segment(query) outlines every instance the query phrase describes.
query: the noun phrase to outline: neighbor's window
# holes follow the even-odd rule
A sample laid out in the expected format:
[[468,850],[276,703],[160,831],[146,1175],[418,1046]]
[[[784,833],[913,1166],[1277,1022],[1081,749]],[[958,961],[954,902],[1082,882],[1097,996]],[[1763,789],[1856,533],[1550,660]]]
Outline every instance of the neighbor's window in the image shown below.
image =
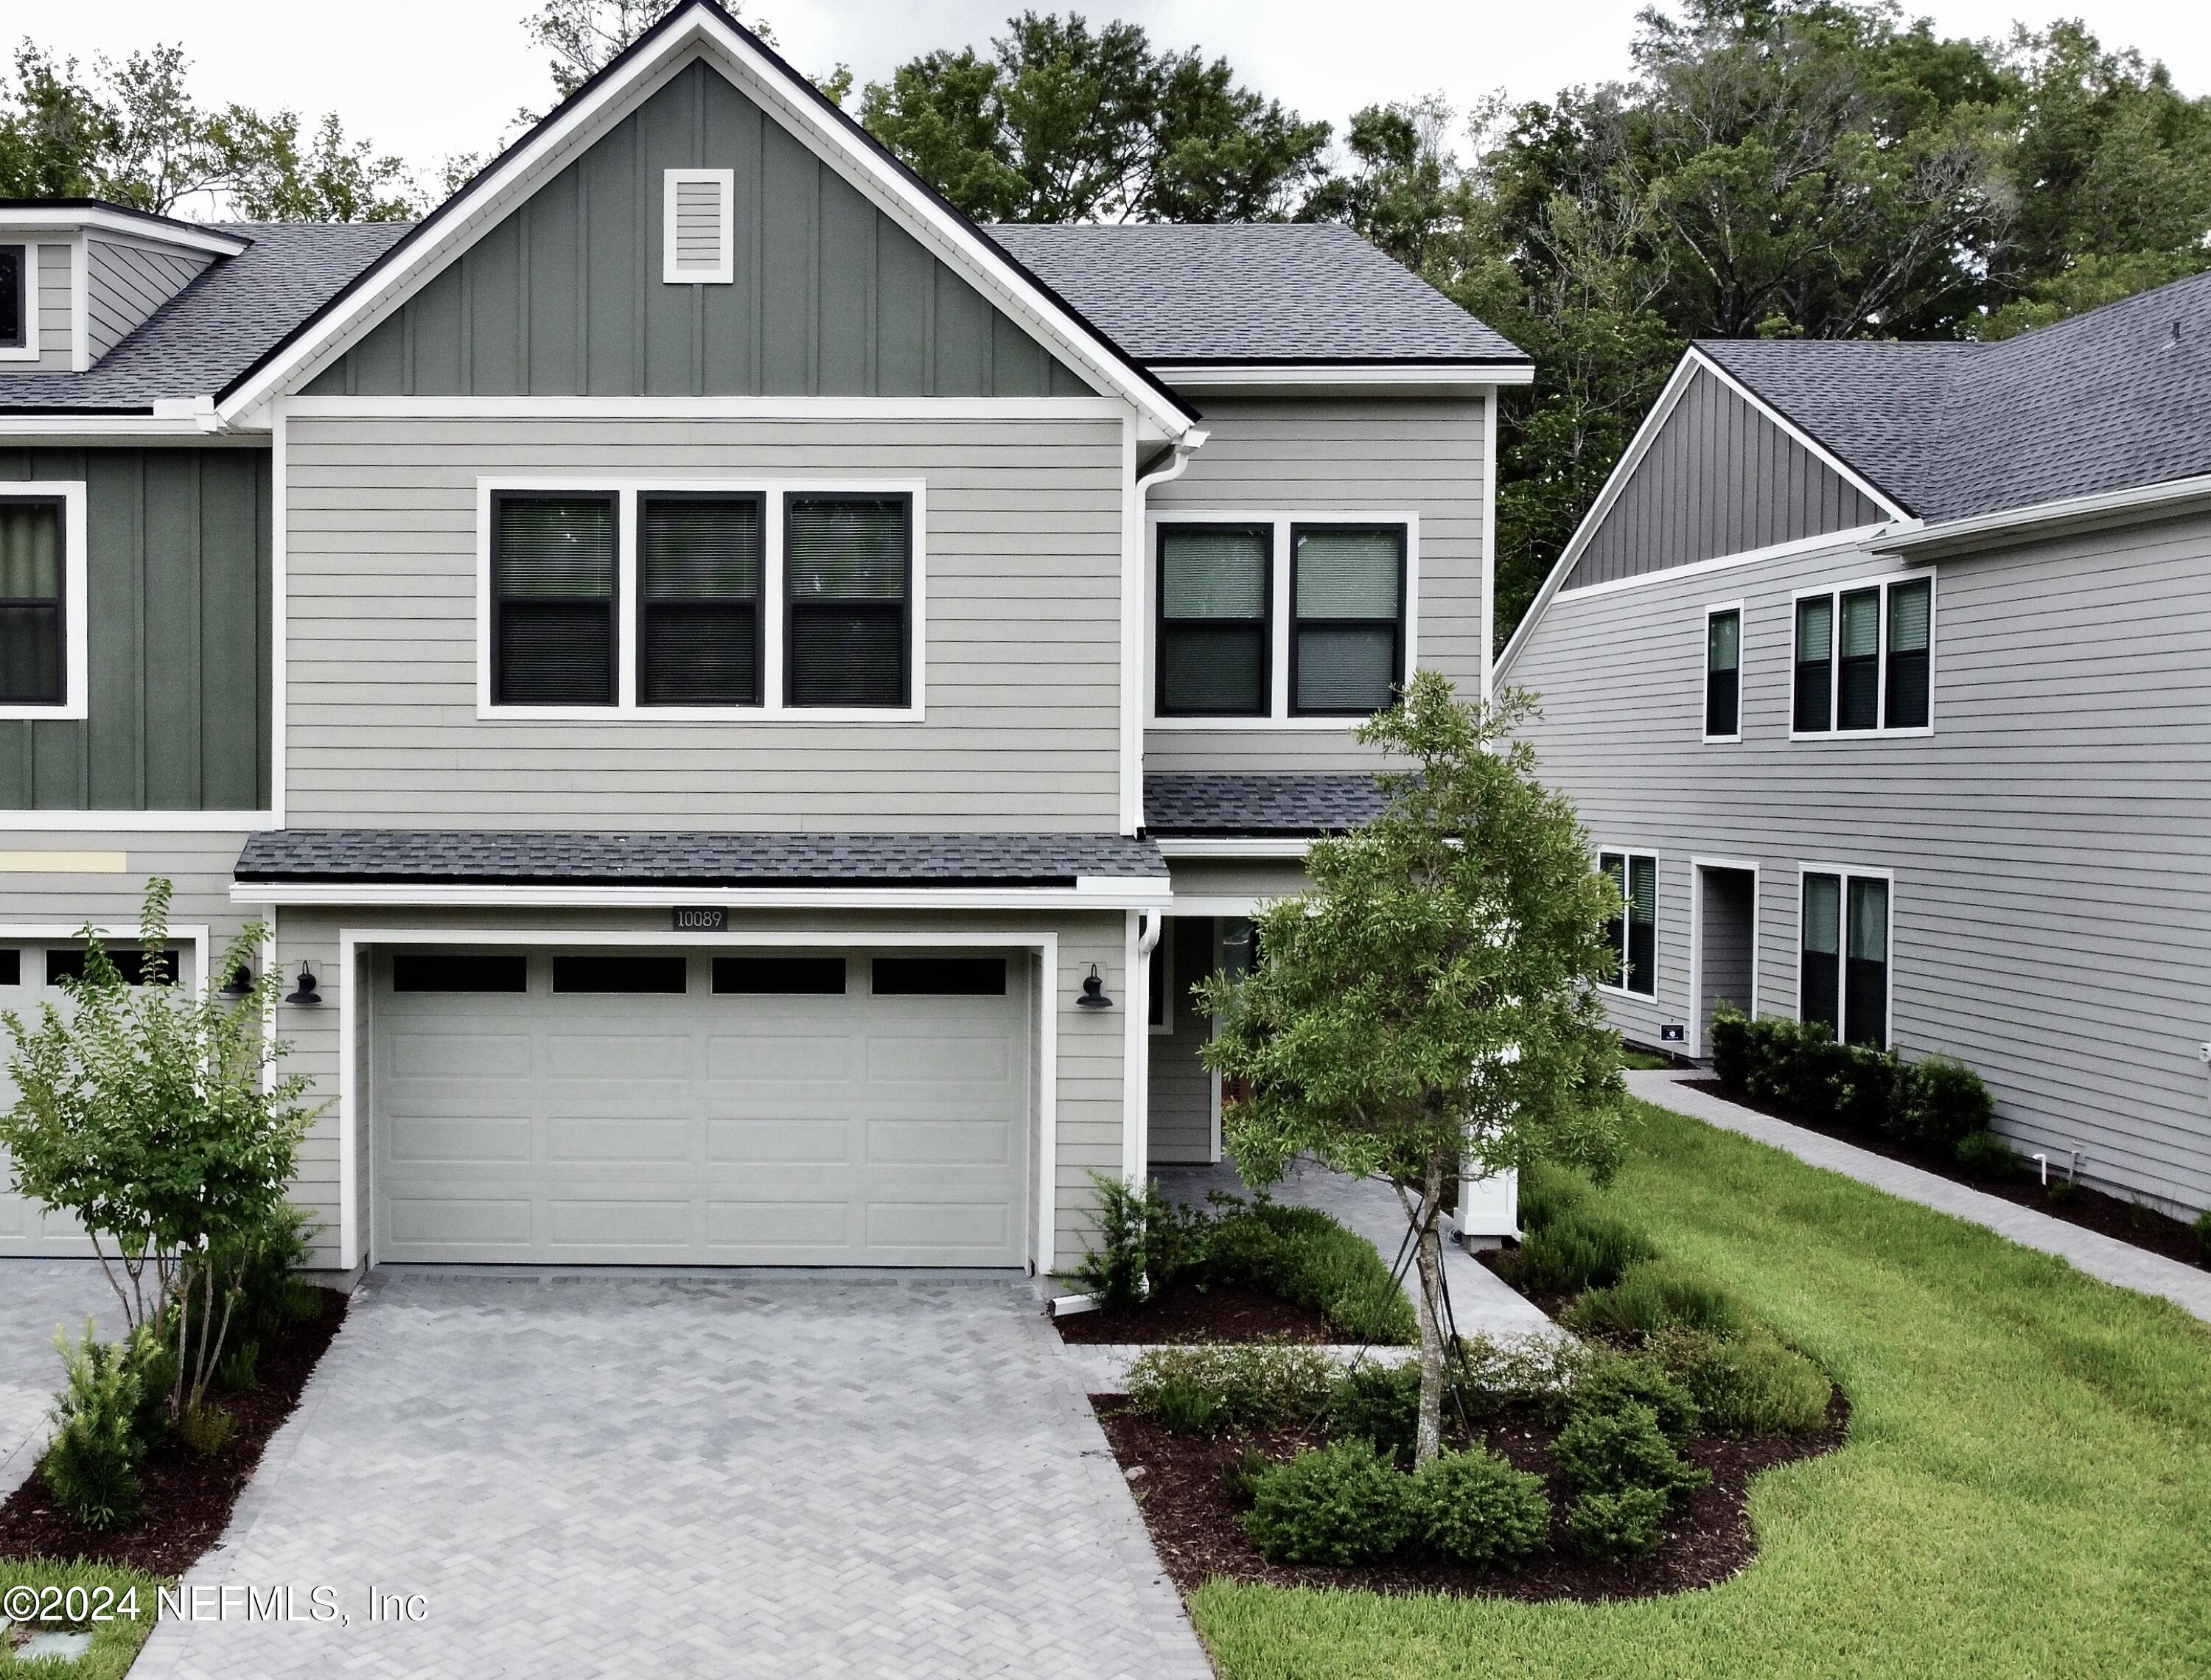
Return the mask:
[[1808,872],[1802,880],[1800,943],[1799,1012],[1802,1021],[1825,1024],[1841,1041],[1881,1048],[1887,1045],[1891,890],[1885,878]]
[[494,499],[492,573],[493,693],[498,702],[509,704],[612,706],[616,701],[617,518],[614,496],[504,494]]
[[638,513],[638,702],[642,705],[758,705],[761,697],[761,605],[765,546],[763,498],[757,494],[653,494],[639,497]]
[[903,707],[910,703],[912,529],[910,498],[904,496],[826,496],[791,494],[785,500],[786,694],[791,707]]
[[1857,733],[1924,729],[1930,722],[1932,578],[1923,577],[1799,597],[1796,605],[1795,688],[1791,725],[1796,734]]
[[30,280],[30,248],[27,245],[0,245],[0,350],[27,348],[32,302]]
[[66,698],[67,667],[64,604],[64,566],[73,562],[64,551],[64,504],[58,499],[0,499],[0,702],[23,704],[62,704]]
[[1269,596],[1272,565],[1271,526],[1206,523],[1160,527],[1157,710],[1161,716],[1266,716],[1271,705]]
[[1390,706],[1402,671],[1405,534],[1403,526],[1297,526],[1292,532],[1291,710],[1293,715],[1366,716]]
[[1611,879],[1622,898],[1621,913],[1608,922],[1607,935],[1619,958],[1611,984],[1621,990],[1656,997],[1656,903],[1657,860],[1653,855],[1606,852],[1600,856],[1600,868]]
[[1713,609],[1707,615],[1704,734],[1708,738],[1734,738],[1740,734],[1740,678],[1742,615],[1740,608]]

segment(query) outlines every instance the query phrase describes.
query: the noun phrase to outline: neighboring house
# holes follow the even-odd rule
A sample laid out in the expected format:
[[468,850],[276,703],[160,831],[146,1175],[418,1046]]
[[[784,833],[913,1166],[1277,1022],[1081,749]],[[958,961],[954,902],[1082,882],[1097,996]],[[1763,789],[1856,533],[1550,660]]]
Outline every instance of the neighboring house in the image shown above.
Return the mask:
[[1717,1005],[1826,1021],[1847,1039],[1962,1058],[1990,1081],[2003,1133],[2089,1183],[2178,1211],[2211,1204],[2211,277],[2198,277],[1999,344],[1717,341],[1693,345],[1499,660],[1497,682],[1538,693],[1543,715],[1530,729],[1547,778],[1572,795],[1628,901],[1611,1018],[1630,1040],[1704,1055]]
[[[1234,965],[1254,903],[1300,883],[1305,843],[1372,808],[1372,759],[1349,732],[1417,662],[1477,692],[1487,680],[1495,390],[1530,377],[1521,353],[1342,228],[977,227],[947,206],[719,9],[682,5],[419,227],[197,227],[80,202],[0,206],[0,1006],[54,998],[88,919],[127,947],[145,877],[173,879],[177,971],[191,982],[247,921],[270,919],[288,995],[277,1024],[330,1108],[307,1138],[297,1198],[324,1222],[323,1260],[1067,1266],[1087,1236],[1091,1173],[1218,1156],[1218,1111],[1187,987],[1214,964]],[[82,1238],[19,1200],[0,1200],[0,1254],[72,1251]]]

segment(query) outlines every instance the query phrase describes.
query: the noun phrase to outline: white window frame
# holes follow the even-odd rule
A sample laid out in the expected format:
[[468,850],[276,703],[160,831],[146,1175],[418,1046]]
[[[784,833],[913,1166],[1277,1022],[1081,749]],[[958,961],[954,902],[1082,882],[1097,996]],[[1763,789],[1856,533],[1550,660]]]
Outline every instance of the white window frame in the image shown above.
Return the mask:
[[1750,1002],[1747,1018],[1755,1020],[1760,1015],[1763,921],[1763,870],[1758,860],[1693,855],[1690,860],[1691,884],[1689,967],[1691,1008],[1687,1050],[1692,1059],[1701,1059],[1706,1053],[1703,1028],[1704,878],[1707,870],[1749,873],[1752,880]]
[[0,347],[0,362],[36,362],[40,357],[41,275],[40,236],[35,232],[25,231],[0,237],[0,245],[20,246],[24,253],[22,269],[25,293],[22,303],[24,319],[24,343],[19,347]]
[[[721,168],[672,168],[663,171],[663,282],[670,285],[731,284],[734,279],[735,221],[734,215],[734,169]],[[715,184],[718,188],[720,242],[718,266],[710,272],[679,269],[676,234],[678,192],[680,185],[703,181]]]
[[1887,867],[1801,861],[1796,866],[1793,944],[1795,981],[1790,1006],[1792,1015],[1801,1021],[1802,1003],[1803,895],[1804,877],[1812,874],[1833,875],[1842,881],[1838,929],[1838,1038],[1846,1030],[1849,886],[1851,879],[1879,879],[1887,885],[1884,945],[1887,977],[1885,987],[1882,1030],[1883,1048],[1895,1048],[1893,1024],[1897,967],[1895,934],[1898,893],[1895,870]]
[[[1742,599],[1706,605],[1702,616],[1703,637],[1699,653],[1698,707],[1700,740],[1705,744],[1735,744],[1742,741],[1742,718],[1745,686],[1743,678],[1748,662],[1748,613]],[[1710,631],[1712,619],[1729,612],[1736,614],[1738,625],[1736,728],[1733,734],[1716,735],[1704,732],[1708,712],[1710,675]]]
[[86,539],[86,485],[84,481],[11,480],[0,484],[0,499],[11,501],[60,499],[63,504],[63,595],[64,686],[63,700],[57,704],[0,703],[0,720],[83,719],[88,716],[88,632]]
[[[1893,571],[1836,583],[1799,589],[1790,597],[1788,632],[1790,660],[1789,738],[1792,742],[1847,741],[1873,738],[1930,737],[1935,732],[1935,656],[1939,590],[1935,571],[1930,567],[1900,572]],[[1890,728],[1886,722],[1888,660],[1888,589],[1922,581],[1929,586],[1929,683],[1927,725],[1910,728]],[[1882,722],[1871,729],[1844,729],[1838,727],[1841,655],[1840,598],[1846,594],[1879,588],[1880,650],[1875,682]],[[1801,732],[1796,727],[1796,644],[1798,607],[1803,600],[1822,597],[1830,598],[1831,648],[1829,682],[1828,730]]]
[[[1349,733],[1366,720],[1360,716],[1292,716],[1290,687],[1292,530],[1296,526],[1332,525],[1402,526],[1405,534],[1403,666],[1397,680],[1404,683],[1419,667],[1420,517],[1417,511],[1392,509],[1169,509],[1148,512],[1145,524],[1143,704],[1145,728],[1163,733],[1241,731]],[[1159,528],[1201,523],[1270,526],[1272,543],[1269,588],[1269,703],[1267,713],[1216,717],[1158,714]]]
[[1649,849],[1602,842],[1593,848],[1596,867],[1602,870],[1602,860],[1608,853],[1623,857],[1623,886],[1632,888],[1632,863],[1638,860],[1648,860],[1653,866],[1654,889],[1651,989],[1648,993],[1633,989],[1624,983],[1628,967],[1628,942],[1631,928],[1632,900],[1623,908],[1620,970],[1623,983],[1617,985],[1599,982],[1596,989],[1606,995],[1646,1004],[1655,1008],[1657,1005],[1659,987],[1659,890],[1663,884],[1663,855]]
[[[671,722],[907,723],[924,722],[926,623],[926,483],[921,480],[863,480],[782,478],[622,478],[578,475],[557,477],[481,477],[477,481],[476,715],[482,721],[562,721],[653,724]],[[764,502],[764,559],[761,607],[763,704],[754,705],[642,706],[638,701],[636,649],[639,612],[637,510],[640,494],[713,493],[757,494]],[[784,497],[792,495],[905,496],[911,505],[909,704],[902,707],[796,707],[787,704],[784,676]],[[517,705],[494,703],[492,683],[494,499],[504,494],[613,494],[617,508],[616,701],[613,705]]]

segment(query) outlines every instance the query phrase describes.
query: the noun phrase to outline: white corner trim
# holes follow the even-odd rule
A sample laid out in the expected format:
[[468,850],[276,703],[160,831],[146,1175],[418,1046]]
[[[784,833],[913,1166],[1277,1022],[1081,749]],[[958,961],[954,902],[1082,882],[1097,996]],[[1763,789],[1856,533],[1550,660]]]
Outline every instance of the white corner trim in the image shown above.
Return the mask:
[[[735,169],[727,168],[670,168],[663,171],[663,281],[668,285],[729,284],[734,281],[735,251]],[[713,263],[686,266],[679,249],[679,202],[682,187],[703,184],[715,188],[718,244]]]
[[58,704],[0,703],[0,720],[83,720],[88,714],[88,607],[86,483],[82,480],[10,480],[0,484],[0,501],[61,501],[62,505],[62,625],[64,682],[62,700]]
[[271,426],[271,755],[270,801],[273,828],[282,826],[287,799],[288,655],[289,632],[288,615],[288,435],[284,404],[272,405]]
[[249,905],[437,908],[671,908],[680,905],[718,905],[740,909],[1068,910],[1166,909],[1176,902],[1166,878],[1133,877],[1075,887],[931,886],[918,885],[881,887],[742,887],[665,885],[637,885],[236,880],[228,888],[232,902]]
[[18,283],[21,290],[18,302],[22,321],[23,343],[15,346],[0,346],[0,363],[36,363],[40,358],[42,271],[43,268],[40,240],[37,233],[27,231],[20,235],[7,234],[5,220],[0,220],[0,244],[21,246]]
[[1498,453],[1500,392],[1492,388],[1484,400],[1481,521],[1481,596],[1480,611],[1481,661],[1480,695],[1486,706],[1495,698],[1497,652],[1494,638],[1496,622],[1496,516],[1499,467]]
[[1147,521],[1147,499],[1153,487],[1178,480],[1210,434],[1199,429],[1186,433],[1174,446],[1172,462],[1152,474],[1138,475],[1138,440],[1135,416],[1129,416],[1124,426],[1124,483],[1129,486],[1124,506],[1121,658],[1122,776],[1120,795],[1122,832],[1136,834],[1143,824],[1143,765],[1145,725],[1151,704],[1154,650],[1148,632],[1150,527]]

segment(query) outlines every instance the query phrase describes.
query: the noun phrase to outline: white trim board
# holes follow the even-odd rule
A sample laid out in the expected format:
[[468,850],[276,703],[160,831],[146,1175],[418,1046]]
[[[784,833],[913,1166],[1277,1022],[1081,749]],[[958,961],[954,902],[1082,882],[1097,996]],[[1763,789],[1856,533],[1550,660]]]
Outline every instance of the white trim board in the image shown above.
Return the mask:
[[87,489],[85,480],[9,480],[0,483],[0,501],[58,501],[62,502],[61,607],[64,670],[63,699],[56,704],[0,703],[0,720],[83,720],[88,715],[89,684]]
[[1316,836],[1283,838],[1260,838],[1160,837],[1155,843],[1163,855],[1169,858],[1237,860],[1305,860]]
[[0,810],[0,830],[47,832],[60,831],[91,834],[161,832],[251,832],[282,826],[273,813],[264,811],[81,809],[40,808],[27,810]]
[[48,232],[64,234],[94,229],[158,245],[166,244],[221,257],[242,254],[252,242],[247,238],[219,233],[212,228],[105,206],[58,204],[0,207],[0,235],[12,242],[17,230]]
[[1747,873],[1752,877],[1750,946],[1751,972],[1748,1017],[1755,1020],[1759,1014],[1763,926],[1763,871],[1758,861],[1692,855],[1690,861],[1691,901],[1690,905],[1689,1015],[1685,1050],[1693,1061],[1704,1057],[1702,976],[1704,916],[1703,875],[1707,869]]
[[277,406],[294,418],[564,420],[760,420],[833,422],[859,420],[1120,420],[1130,414],[1125,402],[1093,395],[1051,397],[954,397],[755,396],[357,396],[320,394],[282,396]]
[[662,908],[694,904],[755,909],[1087,910],[1167,909],[1176,905],[1169,879],[1153,877],[1078,877],[1074,888],[970,887],[914,885],[889,887],[718,887],[676,884],[635,886],[305,881],[233,881],[228,896],[241,904],[340,907]]
[[1179,363],[1163,361],[1149,365],[1156,377],[1179,389],[1219,390],[1247,388],[1281,391],[1289,390],[1403,389],[1458,388],[1472,394],[1533,383],[1533,364],[1470,364],[1444,362],[1246,363]]
[[[82,938],[87,923],[82,921],[73,922],[0,922],[0,943],[12,944],[21,941],[74,941]],[[193,989],[203,994],[209,980],[210,930],[207,923],[172,924],[167,930],[170,940],[191,944],[194,953]],[[102,941],[143,940],[143,924],[136,922],[94,922],[91,925],[91,932]]]

